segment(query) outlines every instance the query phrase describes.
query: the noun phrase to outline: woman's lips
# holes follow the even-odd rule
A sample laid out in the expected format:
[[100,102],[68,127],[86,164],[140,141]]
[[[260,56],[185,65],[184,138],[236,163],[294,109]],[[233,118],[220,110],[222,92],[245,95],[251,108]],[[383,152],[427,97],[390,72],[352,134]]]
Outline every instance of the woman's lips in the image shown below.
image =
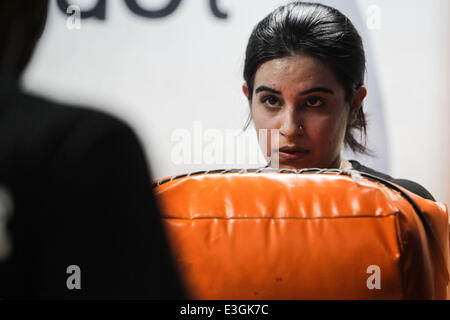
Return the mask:
[[280,148],[279,152],[279,157],[288,160],[297,160],[303,158],[309,151],[304,149],[298,148]]

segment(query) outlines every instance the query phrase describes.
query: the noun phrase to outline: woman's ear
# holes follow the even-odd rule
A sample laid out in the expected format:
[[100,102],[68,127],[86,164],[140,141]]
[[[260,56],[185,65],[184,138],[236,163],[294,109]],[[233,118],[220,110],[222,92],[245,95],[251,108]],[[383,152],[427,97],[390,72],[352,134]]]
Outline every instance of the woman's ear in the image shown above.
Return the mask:
[[351,103],[351,109],[350,109],[348,121],[349,125],[351,125],[356,121],[358,113],[362,106],[363,101],[367,94],[367,90],[363,85],[356,90]]
[[248,99],[249,99],[248,88],[247,84],[245,82],[242,87],[242,90],[244,94],[247,98]]

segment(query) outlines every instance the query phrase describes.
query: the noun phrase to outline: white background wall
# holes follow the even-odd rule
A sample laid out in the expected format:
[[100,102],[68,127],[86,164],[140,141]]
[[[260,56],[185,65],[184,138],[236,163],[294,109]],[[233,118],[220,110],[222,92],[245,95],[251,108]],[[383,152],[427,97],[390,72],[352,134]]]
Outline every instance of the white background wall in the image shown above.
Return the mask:
[[[154,178],[207,168],[255,166],[240,163],[186,164],[175,164],[170,157],[176,143],[170,139],[175,130],[184,128],[193,134],[194,121],[202,120],[203,130],[214,128],[221,131],[242,128],[248,114],[247,103],[241,91],[245,47],[253,26],[278,5],[290,1],[256,0],[218,0],[219,7],[228,13],[228,19],[220,20],[212,16],[208,0],[183,0],[178,9],[169,17],[155,20],[138,17],[130,12],[123,1],[108,1],[106,21],[82,20],[81,30],[69,30],[66,26],[67,17],[60,12],[53,0],[46,30],[33,60],[24,78],[25,87],[29,90],[62,101],[88,105],[121,117],[134,126],[148,154]],[[450,203],[449,183],[450,179],[449,120],[450,94],[450,36],[449,32],[450,4],[449,0],[356,0],[331,1],[322,2],[332,5],[348,15],[363,36],[368,60],[367,86],[369,93],[365,107],[371,121],[369,129],[369,146],[378,153],[378,158],[355,157],[367,165],[397,177],[406,178],[422,183],[439,201]],[[368,8],[374,5],[380,10],[379,28],[367,28]],[[143,7],[156,9],[166,5],[168,0],[139,0]],[[86,9],[96,4],[95,0],[72,0]],[[224,153],[236,152],[224,146]],[[251,147],[257,148],[255,136]]]
[[450,151],[449,146],[450,126],[450,2],[445,0],[415,1],[361,0],[359,4],[361,9],[375,3],[381,8],[381,29],[372,31],[371,35],[379,76],[388,134],[388,145],[390,157],[390,172],[395,176],[408,178],[422,183],[439,200],[450,204]]

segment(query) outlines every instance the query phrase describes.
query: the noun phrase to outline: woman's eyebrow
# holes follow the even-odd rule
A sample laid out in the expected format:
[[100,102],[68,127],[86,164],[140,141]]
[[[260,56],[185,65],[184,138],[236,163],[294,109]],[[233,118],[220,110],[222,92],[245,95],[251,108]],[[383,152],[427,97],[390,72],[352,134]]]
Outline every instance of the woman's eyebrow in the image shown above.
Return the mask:
[[262,92],[260,91],[265,91],[272,92],[272,93],[280,95],[281,93],[282,92],[275,89],[265,86],[261,86],[259,87],[255,90],[255,93]]
[[299,93],[300,96],[315,92],[323,92],[328,93],[332,95],[334,95],[334,91],[331,89],[324,87],[314,87],[303,91]]
[[[300,96],[303,95],[309,94],[315,92],[323,92],[328,93],[332,95],[334,95],[334,91],[332,89],[325,87],[314,87],[303,91],[299,93]],[[259,86],[255,91],[255,93],[266,91],[271,92],[275,94],[281,95],[281,91],[265,86]]]

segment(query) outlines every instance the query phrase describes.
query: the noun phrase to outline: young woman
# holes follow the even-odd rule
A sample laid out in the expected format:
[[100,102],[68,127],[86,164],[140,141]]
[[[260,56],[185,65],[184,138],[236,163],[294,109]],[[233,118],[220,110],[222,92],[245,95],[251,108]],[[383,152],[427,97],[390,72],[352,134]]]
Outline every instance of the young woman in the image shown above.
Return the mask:
[[[355,152],[369,153],[364,143],[359,143],[353,134],[358,130],[365,139],[366,122],[362,104],[367,92],[364,86],[365,64],[365,54],[361,37],[349,19],[336,9],[317,3],[295,2],[279,7],[257,24],[251,35],[247,46],[244,70],[244,80],[243,91],[249,102],[251,117],[257,130],[267,128],[268,156],[278,156],[280,168],[300,169],[305,168],[330,168],[353,169],[373,174],[402,186],[423,197],[434,200],[431,194],[417,183],[407,180],[394,178],[366,167],[354,160],[343,159],[340,153],[344,144]],[[273,149],[270,143],[274,135],[278,135],[279,147]]]

